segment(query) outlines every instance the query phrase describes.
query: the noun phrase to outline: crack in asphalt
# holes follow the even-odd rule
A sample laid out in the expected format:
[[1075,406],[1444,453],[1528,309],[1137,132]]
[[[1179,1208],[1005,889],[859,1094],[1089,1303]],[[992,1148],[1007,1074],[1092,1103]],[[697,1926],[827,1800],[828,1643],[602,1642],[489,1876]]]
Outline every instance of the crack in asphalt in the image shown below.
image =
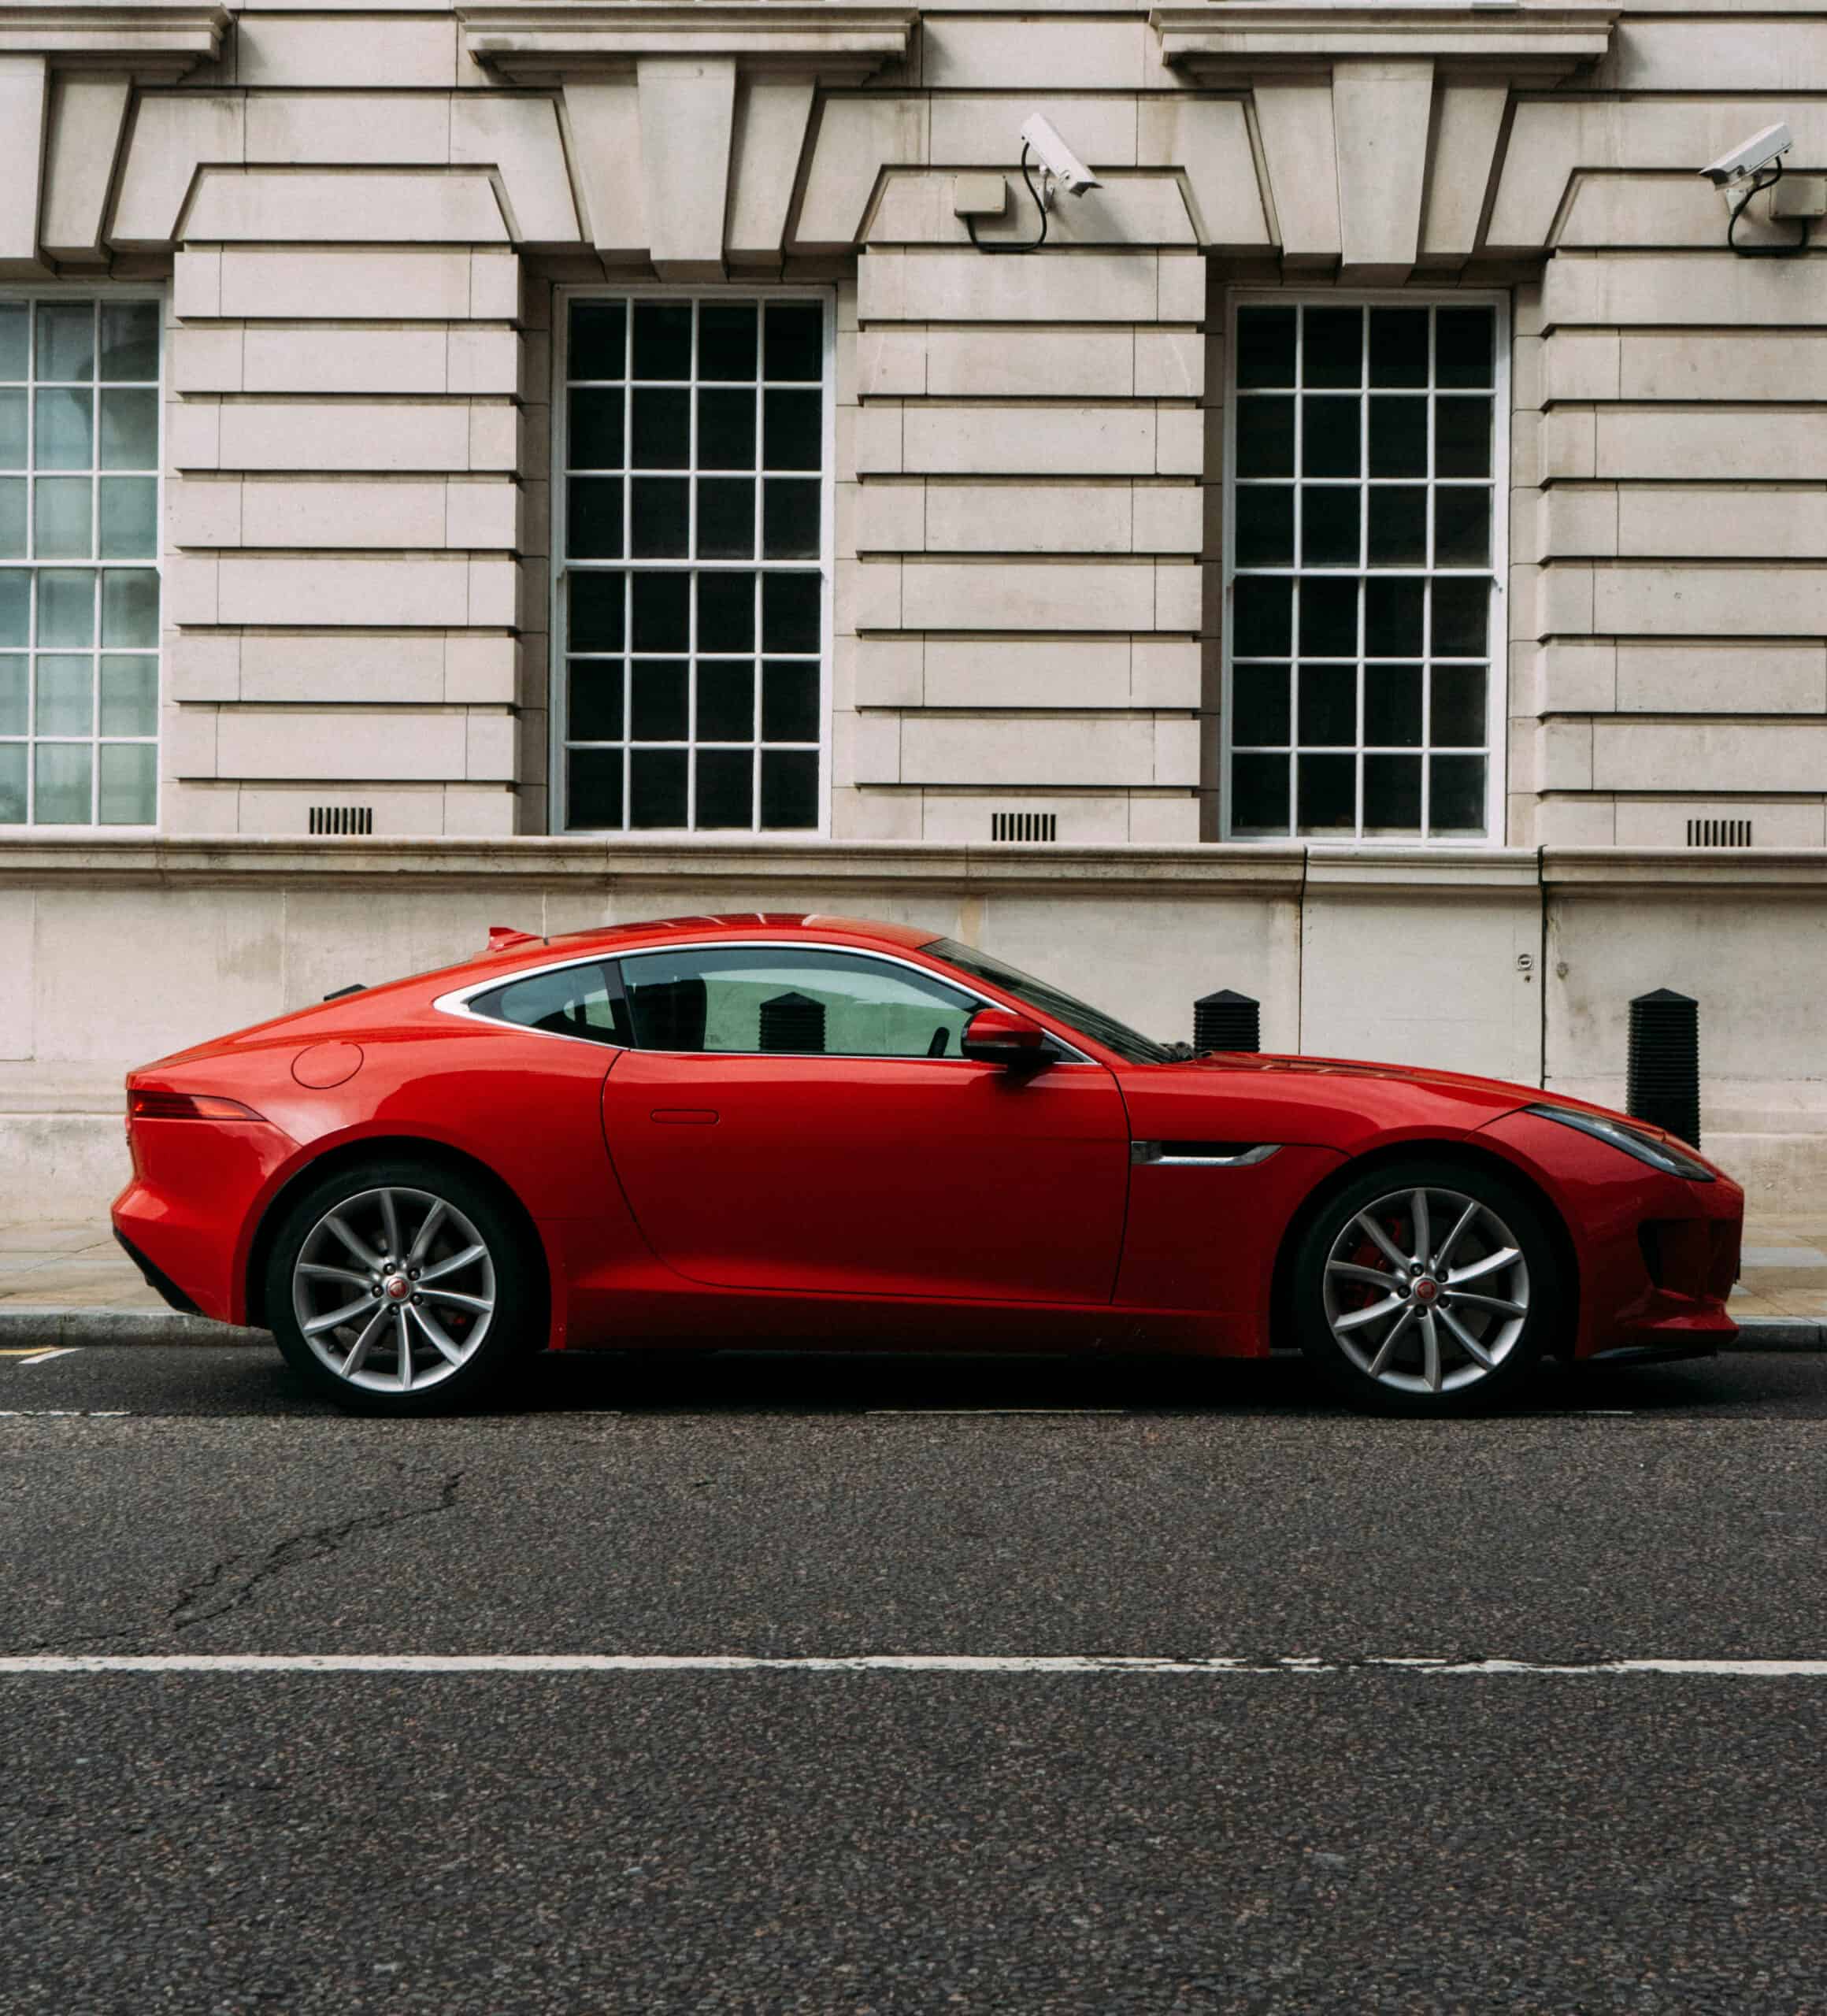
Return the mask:
[[166,1625],[173,1632],[183,1632],[248,1605],[262,1584],[291,1569],[324,1558],[339,1551],[345,1541],[357,1534],[383,1530],[454,1509],[464,1472],[456,1471],[446,1476],[434,1502],[358,1515],[341,1521],[323,1525],[282,1539],[257,1557],[244,1553],[228,1556],[183,1589],[167,1613]]

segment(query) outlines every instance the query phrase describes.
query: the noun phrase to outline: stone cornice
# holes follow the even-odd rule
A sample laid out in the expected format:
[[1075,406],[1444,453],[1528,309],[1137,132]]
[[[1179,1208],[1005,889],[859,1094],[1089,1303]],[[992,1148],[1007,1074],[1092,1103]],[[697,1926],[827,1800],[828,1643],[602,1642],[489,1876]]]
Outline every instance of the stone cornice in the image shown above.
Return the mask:
[[1482,73],[1518,82],[1552,83],[1605,55],[1620,8],[1615,4],[1366,4],[1364,0],[1314,0],[1294,6],[1280,0],[1220,0],[1220,4],[1157,7],[1150,13],[1166,62],[1201,84],[1247,83],[1254,77],[1329,71],[1340,60],[1432,61],[1447,71]]
[[126,5],[28,4],[0,4],[0,56],[40,56],[57,70],[91,69],[168,81],[180,77],[199,63],[216,57],[231,16],[225,6],[195,4],[195,0],[147,0]]
[[790,2],[787,0],[674,0],[674,4],[654,4],[653,0],[485,0],[484,4],[458,5],[455,10],[467,53],[498,74],[519,81],[628,71],[639,58],[732,59],[745,72],[766,71],[858,83],[906,54],[917,10],[911,6]]

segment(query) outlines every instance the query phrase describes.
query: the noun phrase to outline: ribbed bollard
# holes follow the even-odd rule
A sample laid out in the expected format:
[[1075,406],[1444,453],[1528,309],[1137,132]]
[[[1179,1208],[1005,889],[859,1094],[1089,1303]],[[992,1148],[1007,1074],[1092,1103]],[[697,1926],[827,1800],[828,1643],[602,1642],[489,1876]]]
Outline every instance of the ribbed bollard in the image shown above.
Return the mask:
[[1697,1147],[1700,1143],[1701,1127],[1696,1000],[1664,988],[1630,1000],[1626,1104],[1629,1114],[1665,1129]]
[[1260,1004],[1256,999],[1230,989],[1222,989],[1195,1001],[1193,1046],[1196,1051],[1255,1051],[1260,1050]]
[[823,1054],[825,1049],[825,1005],[794,991],[763,1002],[759,1010],[759,1047],[765,1053]]

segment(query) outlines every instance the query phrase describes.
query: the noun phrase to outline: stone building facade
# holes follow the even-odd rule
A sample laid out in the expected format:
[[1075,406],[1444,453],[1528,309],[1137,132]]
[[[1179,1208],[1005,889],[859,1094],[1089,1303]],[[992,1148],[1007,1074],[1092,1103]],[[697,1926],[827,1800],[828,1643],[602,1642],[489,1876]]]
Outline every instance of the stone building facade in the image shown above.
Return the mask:
[[[1767,257],[1811,228],[1751,206],[1729,248],[1725,206],[1697,169],[1759,128],[1788,122],[1792,176],[1827,166],[1827,27],[1793,0],[1432,3],[851,4],[850,0],[0,1],[0,1188],[44,1211],[92,1207],[118,1176],[119,1073],[134,1062],[346,985],[465,955],[496,921],[543,930],[700,909],[817,908],[928,921],[1179,1036],[1196,995],[1227,984],[1261,998],[1266,1047],[1432,1061],[1619,1099],[1628,998],[1663,984],[1700,999],[1709,1143],[1773,1206],[1827,1182],[1827,249]],[[1082,196],[1053,188],[1021,136],[1040,113],[1097,176]]]

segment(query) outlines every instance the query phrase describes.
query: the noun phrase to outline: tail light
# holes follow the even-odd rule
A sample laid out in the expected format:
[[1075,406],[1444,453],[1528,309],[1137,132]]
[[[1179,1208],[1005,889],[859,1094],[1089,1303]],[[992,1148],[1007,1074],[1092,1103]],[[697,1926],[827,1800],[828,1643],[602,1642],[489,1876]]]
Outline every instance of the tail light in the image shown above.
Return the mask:
[[143,1120],[198,1120],[261,1122],[264,1117],[238,1101],[220,1095],[183,1093],[158,1089],[133,1089],[128,1095],[128,1122]]

